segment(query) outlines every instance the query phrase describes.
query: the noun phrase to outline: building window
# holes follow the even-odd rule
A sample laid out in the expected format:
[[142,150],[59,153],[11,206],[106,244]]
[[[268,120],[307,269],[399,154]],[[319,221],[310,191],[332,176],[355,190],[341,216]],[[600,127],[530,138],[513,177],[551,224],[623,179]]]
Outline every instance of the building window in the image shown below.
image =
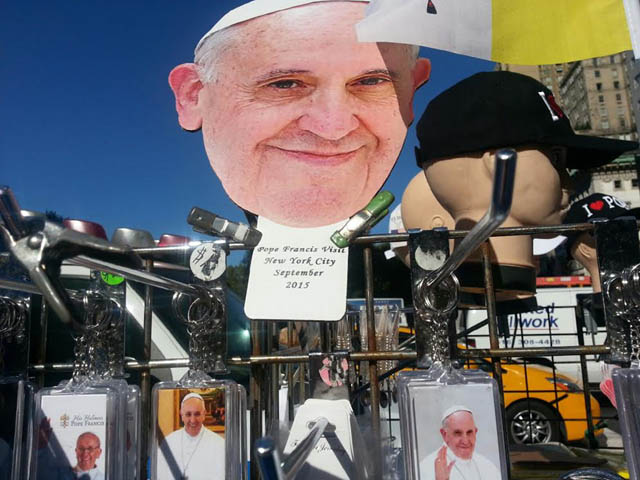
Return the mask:
[[638,180],[639,179],[636,178],[632,179],[632,187],[636,187],[637,189],[638,185]]
[[619,81],[614,81],[613,84],[615,89],[619,89],[620,87]]
[[601,119],[601,129],[606,130],[607,130],[611,127],[610,126],[608,119]]
[[597,91],[601,91],[602,89],[602,83],[596,83],[596,87]]
[[611,73],[613,78],[616,79],[618,78],[618,70],[616,69],[612,69]]
[[592,62],[594,67],[597,67],[598,65],[598,60],[597,58],[593,58]]
[[626,122],[624,117],[620,117],[619,119],[619,123],[621,128],[626,128]]
[[621,103],[622,99],[621,98],[621,94],[617,93],[615,96],[617,102],[620,103]]
[[614,180],[614,189],[618,190],[622,188],[621,180]]
[[594,73],[594,74],[596,78],[600,78],[600,72],[599,70],[595,70]]
[[598,97],[598,101],[601,103],[605,102],[604,101],[604,97],[603,95],[599,95]]

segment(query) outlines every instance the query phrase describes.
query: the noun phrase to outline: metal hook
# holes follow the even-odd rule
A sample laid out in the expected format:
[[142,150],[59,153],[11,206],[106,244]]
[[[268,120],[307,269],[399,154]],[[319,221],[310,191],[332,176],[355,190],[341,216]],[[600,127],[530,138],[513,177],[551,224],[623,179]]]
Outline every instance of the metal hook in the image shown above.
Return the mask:
[[509,214],[512,201],[516,168],[517,152],[512,149],[499,149],[495,155],[495,168],[490,208],[456,248],[443,265],[428,276],[427,285],[431,287],[440,283],[458,268],[470,254],[489,238],[494,231],[502,224]]

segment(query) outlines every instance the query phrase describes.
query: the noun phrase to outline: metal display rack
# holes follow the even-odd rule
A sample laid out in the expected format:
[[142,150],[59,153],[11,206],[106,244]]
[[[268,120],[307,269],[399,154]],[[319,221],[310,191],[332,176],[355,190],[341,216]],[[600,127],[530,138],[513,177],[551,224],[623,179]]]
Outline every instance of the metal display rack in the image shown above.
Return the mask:
[[[453,358],[461,360],[491,358],[493,374],[503,395],[501,360],[506,357],[571,356],[579,355],[584,369],[585,356],[598,354],[618,363],[628,363],[632,352],[629,329],[622,324],[617,294],[627,286],[618,283],[625,270],[640,264],[638,244],[638,222],[630,218],[586,224],[522,228],[496,228],[500,222],[495,219],[509,210],[500,202],[511,195],[507,181],[494,199],[496,210],[488,212],[488,219],[472,231],[455,230],[440,232],[442,239],[465,239],[462,245],[429,280],[432,284],[447,277],[473,251],[480,247],[484,275],[490,348],[466,349],[453,348]],[[554,234],[577,234],[590,231],[596,238],[598,258],[602,279],[608,335],[607,345],[519,348],[500,348],[494,283],[489,255],[488,237]],[[274,368],[284,364],[299,364],[298,380],[304,386],[298,389],[297,402],[305,402],[304,376],[305,365],[309,360],[309,354],[284,354],[277,352],[272,343],[274,324],[264,321],[251,321],[252,355],[244,357],[233,356],[226,359],[228,365],[249,366],[251,370],[249,404],[250,414],[251,478],[258,478],[258,464],[274,460],[264,460],[265,452],[274,451],[273,445],[257,442],[265,433],[265,428],[278,414],[279,373]],[[149,426],[149,418],[151,391],[150,371],[157,368],[188,367],[189,358],[152,360],[152,296],[154,287],[191,294],[196,293],[192,286],[157,275],[154,271],[154,262],[168,262],[187,257],[194,247],[185,246],[135,248],[131,250],[144,261],[143,269],[127,267],[82,255],[68,257],[71,263],[123,276],[129,280],[144,284],[144,344],[142,358],[125,362],[125,370],[141,372],[143,424]],[[409,240],[410,234],[363,235],[351,242],[363,247],[365,296],[368,343],[368,350],[348,354],[353,362],[368,362],[368,371],[373,444],[381,449],[380,410],[380,388],[378,362],[386,360],[419,361],[419,354],[411,350],[377,351],[374,311],[374,289],[373,246]],[[47,372],[72,372],[73,363],[56,364],[40,363],[29,365],[29,372],[41,377]],[[40,322],[44,334],[36,348],[43,360],[46,349],[46,337],[48,308],[43,301]],[[0,279],[0,288],[19,290],[39,294],[41,290],[32,285]],[[331,347],[329,328],[321,328],[323,352],[328,354]],[[375,478],[380,478],[382,456],[378,450],[372,456],[375,462]],[[228,250],[246,250],[246,245],[223,241],[219,245]],[[147,452],[149,428],[143,428],[142,451]],[[427,348],[416,335],[416,349],[420,352]],[[288,322],[287,335],[291,346],[293,322]],[[293,370],[289,369],[286,376],[291,386],[293,382]],[[295,458],[296,466],[305,462],[303,455]],[[312,430],[313,438],[319,438],[318,430]],[[285,469],[292,472],[291,461]],[[293,388],[288,392],[293,401]],[[585,399],[590,394],[585,387]],[[588,422],[591,433],[594,427]]]
[[[369,362],[371,412],[374,438],[379,439],[380,409],[379,405],[380,391],[377,363],[383,360],[416,361],[417,352],[404,350],[377,352],[375,339],[376,329],[374,318],[373,258],[372,246],[391,242],[408,241],[409,234],[364,235],[355,240],[354,244],[363,246],[367,329],[370,350],[350,353],[351,360]],[[608,354],[612,351],[608,345],[564,347],[500,348],[493,282],[487,248],[482,248],[484,276],[489,280],[486,284],[487,311],[491,349],[458,349],[457,353],[461,359],[492,358],[495,378],[502,390],[500,359],[507,357],[569,356],[578,355]],[[273,409],[266,404],[274,397],[273,384],[266,383],[265,367],[278,364],[306,364],[309,359],[309,354],[283,355],[261,348],[266,342],[263,328],[257,328],[260,321],[252,321],[253,352],[249,357],[230,357],[226,360],[229,365],[248,366],[252,368],[250,397],[251,401],[251,445],[263,435],[262,412]],[[189,367],[189,360],[185,358],[155,360],[151,359],[151,302],[152,288],[148,283],[145,292],[144,357],[139,360],[125,362],[125,370],[142,372],[142,391],[143,405],[150,405],[150,384],[148,379],[150,370],[160,368]],[[507,236],[555,233],[559,234],[589,232],[594,231],[594,224],[577,224],[570,226],[523,228],[504,228],[496,230],[492,236]],[[152,272],[154,258],[166,259],[177,254],[181,256],[194,247],[160,247],[133,250],[146,260],[147,271]],[[34,364],[29,367],[31,373],[38,375],[48,372],[70,372],[74,368],[72,363],[60,364]],[[454,230],[447,233],[453,239],[466,237],[468,231]],[[3,281],[1,287],[25,290],[23,285],[13,285]],[[46,348],[46,334],[37,349],[42,353]],[[46,329],[46,308],[43,308],[41,325]],[[229,244],[231,250],[245,249],[241,244]],[[110,271],[115,274],[125,273],[113,267]],[[150,277],[138,278],[144,283]],[[304,390],[300,394],[304,400]],[[290,331],[292,322],[288,322]]]

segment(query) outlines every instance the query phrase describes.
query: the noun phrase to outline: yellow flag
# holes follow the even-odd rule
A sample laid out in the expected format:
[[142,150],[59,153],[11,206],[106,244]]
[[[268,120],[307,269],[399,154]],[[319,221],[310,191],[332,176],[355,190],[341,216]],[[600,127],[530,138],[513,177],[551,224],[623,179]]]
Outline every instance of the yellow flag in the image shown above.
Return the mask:
[[356,26],[359,41],[393,42],[415,44],[504,63],[531,65],[561,63],[608,55],[632,49],[640,59],[640,2],[636,0],[371,0],[366,17]]
[[560,63],[602,56],[631,49],[631,41],[622,0],[492,0],[492,59],[501,63],[542,64]]

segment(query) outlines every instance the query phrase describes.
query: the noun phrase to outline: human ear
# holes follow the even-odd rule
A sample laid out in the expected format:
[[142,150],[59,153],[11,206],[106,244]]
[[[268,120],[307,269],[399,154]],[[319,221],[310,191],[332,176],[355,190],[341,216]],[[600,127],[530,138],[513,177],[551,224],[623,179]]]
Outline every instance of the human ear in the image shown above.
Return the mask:
[[430,76],[431,68],[431,64],[429,59],[423,58],[418,58],[414,67],[412,71],[414,92],[429,80]]
[[485,172],[488,178],[493,179],[495,170],[495,155],[490,152],[484,152],[482,155],[482,161],[485,168]]
[[446,226],[445,221],[445,219],[440,215],[434,215],[431,220],[430,230],[431,229],[440,228]]
[[174,68],[169,75],[169,84],[175,96],[179,123],[182,128],[189,131],[195,131],[200,129],[202,125],[202,117],[199,111],[198,106],[199,93],[203,86],[194,63],[180,65]]
[[595,254],[595,250],[592,246],[587,243],[589,242],[578,241],[576,249],[581,256],[586,259],[593,259]]

